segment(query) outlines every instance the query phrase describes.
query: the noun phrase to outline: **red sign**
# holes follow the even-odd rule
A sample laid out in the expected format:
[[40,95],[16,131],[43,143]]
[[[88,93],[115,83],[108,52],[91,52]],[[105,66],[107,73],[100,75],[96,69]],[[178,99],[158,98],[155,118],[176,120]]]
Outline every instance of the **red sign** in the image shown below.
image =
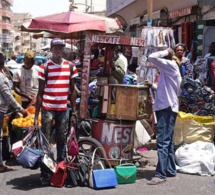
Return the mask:
[[134,37],[121,36],[105,35],[89,35],[89,40],[88,40],[89,42],[100,43],[107,44],[122,45],[126,45],[135,46],[139,47],[144,46],[144,40],[140,38]]
[[169,13],[169,18],[172,18],[170,19],[174,18],[184,16],[191,14],[192,8],[192,6],[185,8],[173,11]]

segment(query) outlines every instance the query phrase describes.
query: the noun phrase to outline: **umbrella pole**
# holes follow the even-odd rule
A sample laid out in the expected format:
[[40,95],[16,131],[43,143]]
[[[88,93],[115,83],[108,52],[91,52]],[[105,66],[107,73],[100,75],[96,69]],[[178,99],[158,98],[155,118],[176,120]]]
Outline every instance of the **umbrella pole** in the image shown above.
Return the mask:
[[152,26],[152,20],[153,6],[153,0],[148,0],[147,3],[147,13],[148,17],[147,22],[147,26]]
[[82,119],[86,119],[87,115],[87,113],[88,105],[87,105],[89,93],[89,78],[90,72],[91,54],[91,48],[93,43],[91,41],[90,42],[88,37],[91,36],[87,33],[85,36],[84,47],[84,55],[82,71],[81,82],[81,94],[80,111],[80,118]]

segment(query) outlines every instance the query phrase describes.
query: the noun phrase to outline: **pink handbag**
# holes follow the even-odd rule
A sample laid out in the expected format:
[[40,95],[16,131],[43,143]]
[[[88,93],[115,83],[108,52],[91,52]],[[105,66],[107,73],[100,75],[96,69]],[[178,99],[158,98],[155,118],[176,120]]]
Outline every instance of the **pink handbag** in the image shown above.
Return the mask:
[[79,149],[78,142],[76,137],[75,128],[73,127],[71,127],[70,133],[67,143],[68,155],[71,156],[75,156],[79,154]]

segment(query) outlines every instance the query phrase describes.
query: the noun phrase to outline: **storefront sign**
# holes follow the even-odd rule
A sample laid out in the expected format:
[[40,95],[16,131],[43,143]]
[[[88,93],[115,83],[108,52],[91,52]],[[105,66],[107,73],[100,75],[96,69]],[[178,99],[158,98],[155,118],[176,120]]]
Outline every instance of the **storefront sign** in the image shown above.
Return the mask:
[[170,19],[174,18],[184,16],[191,14],[192,8],[192,6],[185,8],[173,11],[169,13],[169,18],[172,18]]

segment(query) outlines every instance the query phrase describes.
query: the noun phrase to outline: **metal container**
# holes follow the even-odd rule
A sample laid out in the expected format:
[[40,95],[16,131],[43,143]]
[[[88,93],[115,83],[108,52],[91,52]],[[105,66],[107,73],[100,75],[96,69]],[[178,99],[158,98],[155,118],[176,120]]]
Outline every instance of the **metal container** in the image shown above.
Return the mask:
[[134,137],[135,125],[136,121],[113,120],[111,120],[95,119],[93,120],[92,131],[92,137],[99,141],[103,146],[106,152],[106,155],[108,159],[112,165],[118,165],[121,159],[124,160],[131,160],[133,157],[133,151]]

